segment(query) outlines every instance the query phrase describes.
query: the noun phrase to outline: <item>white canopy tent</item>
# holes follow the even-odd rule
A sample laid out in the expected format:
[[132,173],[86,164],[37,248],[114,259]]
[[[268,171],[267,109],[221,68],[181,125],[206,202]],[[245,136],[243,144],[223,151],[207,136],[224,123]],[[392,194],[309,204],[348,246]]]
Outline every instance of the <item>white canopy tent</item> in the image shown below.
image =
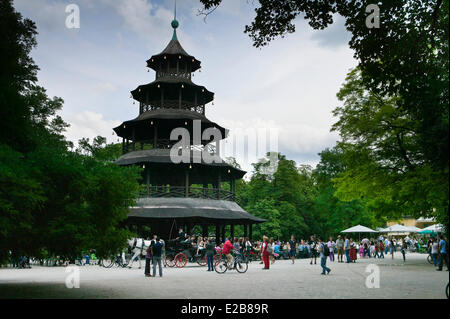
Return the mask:
[[407,233],[412,232],[410,228],[407,227],[399,224],[395,224],[397,225],[393,225],[381,230],[380,231],[380,232],[387,233]]
[[346,229],[340,232],[343,233],[374,233],[378,232],[367,227],[361,225],[357,225],[350,228]]
[[350,228],[346,229],[340,232],[343,233],[358,233],[359,235],[359,242],[360,240],[360,233],[376,233],[378,232],[367,227],[361,225],[357,225]]
[[422,229],[414,226],[406,226],[409,230],[411,232],[416,233],[422,231]]
[[420,230],[423,231],[431,231],[435,232],[439,233],[437,232],[442,232],[443,230],[443,225],[441,224],[434,224],[436,225],[432,225],[427,227],[423,229]]

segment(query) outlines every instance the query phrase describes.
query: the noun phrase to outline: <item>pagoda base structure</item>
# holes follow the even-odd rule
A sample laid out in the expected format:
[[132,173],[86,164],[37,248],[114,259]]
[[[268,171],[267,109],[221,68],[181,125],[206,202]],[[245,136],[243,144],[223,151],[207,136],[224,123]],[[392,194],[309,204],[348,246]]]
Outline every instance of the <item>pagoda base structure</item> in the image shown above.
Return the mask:
[[[243,226],[243,237],[247,237],[252,238],[252,224],[264,222],[265,220],[251,215],[244,210],[235,202],[226,200],[218,200],[199,198],[139,198],[135,206],[130,208],[127,223],[131,225],[137,225],[139,230],[144,225],[151,228],[151,232],[158,235],[164,239],[172,239],[177,237],[179,228],[183,228],[184,232],[190,235],[200,235],[203,237],[211,237],[218,238],[220,242],[224,242],[227,236],[235,237],[234,228],[237,225]],[[201,234],[193,234],[192,231],[195,225],[201,229]]]

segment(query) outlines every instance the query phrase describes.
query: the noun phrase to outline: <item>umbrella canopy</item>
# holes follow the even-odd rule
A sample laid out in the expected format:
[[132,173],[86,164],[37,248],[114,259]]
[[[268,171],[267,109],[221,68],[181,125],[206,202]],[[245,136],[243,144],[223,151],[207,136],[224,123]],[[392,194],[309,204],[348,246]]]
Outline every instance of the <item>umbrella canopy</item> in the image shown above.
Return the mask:
[[442,232],[443,230],[443,225],[439,224],[435,224],[427,227],[420,231],[419,234],[426,234]]
[[343,233],[374,233],[378,232],[367,227],[361,225],[357,225],[350,228],[346,229],[340,232]]
[[422,235],[426,234],[435,234],[437,233],[431,230],[423,230],[417,233]]
[[380,232],[395,233],[400,233],[411,232],[411,231],[408,227],[398,224],[396,224],[388,227],[382,230],[380,230]]
[[411,232],[418,232],[422,231],[422,229],[414,226],[406,226],[409,230]]

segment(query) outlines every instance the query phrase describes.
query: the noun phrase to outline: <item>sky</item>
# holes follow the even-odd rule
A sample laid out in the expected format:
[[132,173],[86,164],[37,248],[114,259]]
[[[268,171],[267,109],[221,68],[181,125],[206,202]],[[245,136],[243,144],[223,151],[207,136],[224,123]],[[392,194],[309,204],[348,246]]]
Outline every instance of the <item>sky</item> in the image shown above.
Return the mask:
[[[202,71],[194,73],[193,82],[215,93],[214,105],[208,104],[205,109],[207,118],[231,130],[222,147],[222,157],[234,156],[243,169],[251,172],[253,163],[266,151],[278,151],[300,164],[315,166],[320,160],[318,153],[328,147],[333,147],[339,136],[329,128],[337,121],[330,112],[340,104],[336,96],[349,70],[358,65],[348,44],[351,34],[345,30],[343,18],[336,16],[334,25],[324,30],[313,30],[301,16],[295,20],[296,32],[275,40],[261,49],[253,47],[251,39],[243,32],[245,25],[250,24],[255,15],[254,9],[258,1],[227,0],[205,20],[198,12],[201,7],[200,0],[177,0],[178,39],[185,50],[202,62]],[[174,15],[174,0],[81,0],[77,1],[53,0],[14,0],[15,7],[23,16],[36,22],[38,46],[31,54],[40,69],[38,76],[40,85],[46,88],[48,95],[62,97],[66,103],[59,114],[70,126],[66,133],[67,139],[76,142],[83,137],[92,138],[99,135],[105,136],[109,142],[117,142],[117,136],[113,135],[112,128],[139,115],[138,104],[133,105],[130,92],[139,85],[152,82],[155,77],[154,71],[147,72],[146,60],[163,50],[171,39],[173,30],[170,24]],[[80,10],[80,28],[66,28],[66,6],[76,4]],[[270,138],[277,142],[262,148],[253,147],[254,136],[265,136],[269,145]],[[247,151],[236,143],[247,135]]]

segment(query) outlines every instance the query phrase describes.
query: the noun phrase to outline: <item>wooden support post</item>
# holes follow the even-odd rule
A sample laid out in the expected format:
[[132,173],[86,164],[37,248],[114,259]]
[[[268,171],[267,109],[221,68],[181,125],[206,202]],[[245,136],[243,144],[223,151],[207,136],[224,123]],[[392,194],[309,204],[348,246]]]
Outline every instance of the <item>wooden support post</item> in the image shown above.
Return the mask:
[[234,224],[231,224],[230,229],[230,235],[234,240]]
[[252,225],[250,222],[249,227],[249,239],[251,242],[253,238],[252,237]]
[[208,198],[208,185],[207,183],[203,183],[203,194],[204,198]]
[[224,244],[226,237],[225,230],[226,232],[226,225],[223,225],[222,228],[222,232],[221,239]]
[[148,167],[146,167],[146,180],[147,194],[149,197],[150,193],[150,168]]
[[189,197],[189,171],[187,168],[185,171],[185,197]]
[[182,94],[182,90],[183,89],[179,88],[179,109],[181,109]]
[[132,150],[135,151],[135,129],[133,126],[132,135]]
[[209,233],[208,232],[208,225],[206,224],[202,224],[202,236],[203,238],[208,237]]
[[194,107],[196,110],[197,106],[197,92],[195,92],[194,99]]
[[222,198],[221,197],[221,193],[220,195],[221,189],[221,172],[219,167],[218,182],[218,187],[217,185],[218,192],[218,199]]
[[153,148],[154,149],[158,148],[157,147],[157,128],[155,124],[154,126],[154,130],[153,134],[154,133]]
[[247,231],[247,224],[245,224],[243,225],[243,229],[244,235],[243,233],[244,238],[248,237],[247,234],[248,236]]
[[216,245],[218,245],[220,241],[220,226],[217,222],[215,226],[216,230],[215,228],[216,241]]
[[126,139],[122,138],[122,154],[125,154],[125,140]]

